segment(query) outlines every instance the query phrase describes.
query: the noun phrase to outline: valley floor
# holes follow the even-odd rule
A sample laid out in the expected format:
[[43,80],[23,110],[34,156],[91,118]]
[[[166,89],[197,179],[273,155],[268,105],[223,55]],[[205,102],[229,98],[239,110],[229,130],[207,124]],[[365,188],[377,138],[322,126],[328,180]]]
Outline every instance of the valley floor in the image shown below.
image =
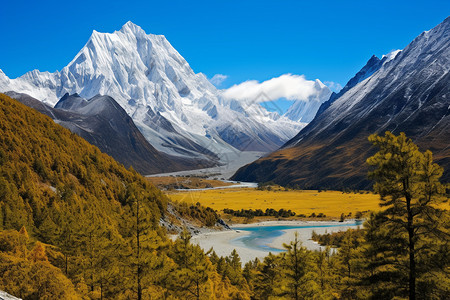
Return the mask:
[[[194,204],[199,202],[204,206],[210,207],[220,212],[226,209],[240,210],[241,209],[260,209],[264,211],[268,208],[279,210],[281,209],[294,211],[298,217],[302,214],[307,217],[313,214],[317,215],[321,213],[332,219],[339,218],[342,213],[346,216],[354,216],[356,212],[376,211],[380,209],[379,204],[379,195],[367,192],[359,193],[346,193],[338,191],[296,190],[261,190],[254,188],[231,188],[227,189],[205,190],[197,191],[193,190],[179,191],[171,191],[166,193],[172,200],[181,201]],[[225,221],[234,221],[223,214],[222,215]]]

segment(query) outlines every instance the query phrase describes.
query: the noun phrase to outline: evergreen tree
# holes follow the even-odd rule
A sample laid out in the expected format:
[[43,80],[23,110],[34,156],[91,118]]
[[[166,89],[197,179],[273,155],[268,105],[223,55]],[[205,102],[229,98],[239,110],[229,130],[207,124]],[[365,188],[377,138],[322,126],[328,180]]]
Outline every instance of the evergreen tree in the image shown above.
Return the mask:
[[242,268],[240,257],[235,249],[233,249],[230,256],[226,257],[225,261],[227,265],[226,270],[226,275],[230,280],[230,282],[234,285],[243,285],[243,281]]
[[172,257],[179,267],[171,273],[170,285],[172,289],[176,291],[187,299],[193,298],[195,299],[208,298],[204,294],[208,291],[205,285],[209,278],[209,275],[213,269],[211,264],[206,255],[199,246],[190,244],[190,233],[185,229],[175,243]]
[[[133,275],[135,288],[138,300],[142,300],[143,291],[144,287],[143,283],[149,275],[152,269],[156,259],[155,252],[162,244],[162,240],[155,230],[157,226],[155,222],[156,216],[154,216],[151,209],[152,203],[151,196],[144,191],[139,191],[138,187],[133,183],[127,188],[127,202],[133,219],[130,224],[129,233],[131,237],[129,241],[131,252],[130,260],[131,266],[134,270]],[[147,280],[145,285],[150,285],[154,283]]]
[[282,293],[281,288],[281,272],[282,268],[281,261],[280,257],[279,257],[270,253],[265,257],[263,261],[260,265],[258,269],[258,273],[255,280],[254,287],[254,293],[256,299],[269,299],[274,296],[278,296]]
[[243,271],[243,275],[247,282],[249,286],[250,290],[254,290],[254,283],[256,279],[258,273],[257,273],[260,262],[258,258],[254,258],[256,259],[250,261],[245,264]]
[[340,247],[336,258],[339,265],[337,265],[339,274],[341,287],[340,286],[341,293],[345,298],[349,299],[353,299],[357,298],[357,293],[359,289],[358,284],[359,279],[357,273],[359,273],[359,263],[360,251],[358,247],[361,242],[358,238],[358,236],[354,234],[354,230],[347,230],[344,234],[344,236],[340,244]]
[[320,248],[320,250],[315,252],[313,256],[314,263],[317,269],[320,286],[322,290],[328,289],[330,284],[330,269],[328,260],[330,255],[330,249],[328,245],[323,252]]
[[[408,281],[400,283],[395,292],[399,296],[409,296],[409,299],[416,299],[418,294],[417,282],[425,274],[430,271],[431,266],[425,261],[437,251],[435,243],[429,242],[438,240],[445,241],[448,245],[448,229],[442,225],[442,221],[446,219],[448,212],[441,210],[436,206],[444,200],[445,187],[438,181],[444,170],[432,161],[432,153],[428,151],[422,153],[414,143],[402,133],[398,136],[386,131],[385,136],[371,135],[368,139],[380,150],[366,161],[375,168],[368,175],[375,181],[374,190],[380,194],[381,204],[385,209],[380,216],[381,233],[373,236],[379,243],[386,243],[390,248],[383,252],[385,259],[385,265],[383,269],[378,268],[378,273],[391,273],[391,275],[379,276],[380,280],[388,280],[392,277],[392,273],[400,274],[406,271]],[[418,268],[418,261],[425,259]],[[446,260],[443,264],[449,264]]]
[[288,283],[289,291],[288,293],[292,298],[297,300],[301,298],[300,291],[301,291],[301,287],[305,282],[304,278],[307,272],[309,256],[309,252],[303,247],[301,242],[298,237],[298,232],[295,232],[295,236],[293,241],[288,244],[283,245],[287,251],[284,255],[284,267]]

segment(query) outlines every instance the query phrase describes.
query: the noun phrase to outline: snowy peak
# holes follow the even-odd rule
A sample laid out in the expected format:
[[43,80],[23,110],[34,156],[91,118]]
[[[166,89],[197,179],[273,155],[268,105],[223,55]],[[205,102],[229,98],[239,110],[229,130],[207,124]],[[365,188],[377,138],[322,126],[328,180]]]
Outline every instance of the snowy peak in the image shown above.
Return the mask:
[[125,23],[120,30],[120,32],[122,32],[126,34],[129,33],[134,35],[135,36],[139,36],[146,35],[145,31],[139,26],[130,21],[129,21]]
[[[158,150],[173,155],[204,160],[216,159],[218,153],[235,152],[239,150],[269,151],[274,150],[296,134],[305,125],[296,121],[269,112],[256,103],[243,106],[231,105],[232,101],[224,101],[220,93],[202,73],[196,74],[185,60],[162,35],[146,34],[142,28],[131,22],[127,22],[121,29],[112,33],[103,33],[94,31],[88,41],[70,63],[60,71],[53,73],[32,71],[17,79],[9,80],[0,74],[0,91],[12,90],[25,93],[50,105],[65,108],[85,107],[86,103],[76,97],[73,99],[66,95],[78,94],[81,98],[90,99],[98,94],[113,97],[132,119],[144,136]],[[315,82],[313,89],[325,89],[320,82]]]
[[362,81],[373,75],[382,65],[383,61],[378,58],[377,56],[373,55],[367,62],[363,68],[352,78],[350,79],[344,88],[344,92],[350,89]]
[[403,50],[394,50],[389,53],[382,56],[382,59],[379,59],[376,55],[372,55],[372,56],[366,63],[361,70],[356,73],[355,76],[350,79],[341,91],[340,90],[337,94],[333,92],[327,101],[323,102],[317,112],[316,116],[318,116],[324,112],[333,103],[339,98],[352,88],[361,82],[372,76],[376,72],[384,65],[392,60],[396,58],[397,54]]
[[0,81],[5,81],[9,80],[9,79],[4,72],[0,69]]

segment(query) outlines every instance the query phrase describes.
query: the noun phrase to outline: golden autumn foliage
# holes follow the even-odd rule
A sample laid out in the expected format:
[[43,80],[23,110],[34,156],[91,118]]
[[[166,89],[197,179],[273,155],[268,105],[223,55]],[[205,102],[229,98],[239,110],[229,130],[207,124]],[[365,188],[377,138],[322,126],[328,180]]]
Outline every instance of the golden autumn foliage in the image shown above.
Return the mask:
[[[193,278],[197,278],[197,270],[204,270],[197,295],[204,300],[219,294],[217,289],[235,291],[234,285],[212,282],[219,278],[208,257],[198,248],[191,246],[176,252],[177,243],[170,241],[159,224],[160,218],[166,213],[168,198],[144,178],[133,170],[125,168],[110,157],[75,134],[56,124],[49,118],[0,93],[0,271],[1,275],[0,289],[25,299],[153,299],[163,298],[170,299],[185,298],[185,291],[178,288],[191,284]],[[215,222],[216,214],[200,206],[184,208],[175,204],[187,216],[201,224]],[[179,256],[189,257],[194,248],[196,268],[184,267],[179,263]]]
[[0,289],[25,299],[81,299],[76,292],[70,280],[64,275],[60,269],[49,263],[44,246],[41,242],[31,242],[25,231],[6,230],[0,232],[0,274],[2,274],[0,281]]

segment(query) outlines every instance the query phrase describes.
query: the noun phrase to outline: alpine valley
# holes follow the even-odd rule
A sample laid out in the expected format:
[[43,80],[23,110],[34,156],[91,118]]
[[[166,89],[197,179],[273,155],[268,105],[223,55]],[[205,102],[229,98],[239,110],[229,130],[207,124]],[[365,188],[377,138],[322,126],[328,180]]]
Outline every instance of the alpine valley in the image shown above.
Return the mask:
[[[94,1],[79,15],[64,1],[47,8],[45,0],[33,6],[32,14],[14,15],[18,22],[8,27],[0,53],[20,37],[20,26],[55,25],[56,17],[48,21],[41,12],[43,6],[54,16],[70,15],[58,24],[65,33],[67,26],[84,34],[88,22],[117,27],[134,10],[137,19],[173,28],[206,64],[207,68],[217,69],[204,56],[207,52],[186,33],[196,28],[217,51],[247,53],[255,62],[273,73],[311,62],[324,81],[288,73],[261,82],[246,79],[249,60],[227,59],[214,61],[232,65],[228,74],[237,83],[220,90],[223,73],[210,78],[195,72],[164,36],[149,34],[130,21],[111,34],[94,31],[88,41],[68,65],[53,73],[35,70],[13,79],[0,70],[0,300],[71,299],[101,300],[194,299],[198,300],[341,299],[450,299],[450,17],[439,15],[440,24],[416,37],[403,49],[368,58],[377,49],[358,50],[365,45],[360,33],[372,43],[385,45],[389,37],[400,40],[397,31],[378,30],[406,21],[422,25],[430,23],[409,14],[418,8],[404,0],[400,5],[409,5],[406,13],[392,9],[384,15],[367,4],[353,5],[333,1],[314,3],[320,16],[293,1],[268,8],[270,4],[249,0],[237,10],[232,1],[210,1],[199,10],[195,2],[166,3],[162,1],[127,3],[106,8]],[[343,53],[348,58],[358,52],[364,57],[352,60],[364,66],[343,86],[325,80],[325,74],[333,74],[340,64],[328,65]],[[244,11],[246,15],[237,22],[215,17],[228,10],[233,17]],[[403,47],[420,32],[405,27]],[[383,41],[365,31],[373,27],[387,39]],[[13,14],[16,1],[9,1],[6,12]],[[212,39],[216,37],[229,47],[220,48]],[[56,63],[57,59],[50,55],[45,65]],[[60,39],[53,26],[49,37]],[[418,9],[422,17],[432,5]],[[386,15],[400,17],[390,24]],[[273,51],[272,61],[261,61]],[[331,60],[321,56],[332,50]],[[28,39],[17,46],[33,45]],[[13,70],[22,70],[17,59]],[[247,45],[240,37],[252,38]],[[267,12],[271,20],[260,18]],[[2,63],[10,58],[0,55]]]

